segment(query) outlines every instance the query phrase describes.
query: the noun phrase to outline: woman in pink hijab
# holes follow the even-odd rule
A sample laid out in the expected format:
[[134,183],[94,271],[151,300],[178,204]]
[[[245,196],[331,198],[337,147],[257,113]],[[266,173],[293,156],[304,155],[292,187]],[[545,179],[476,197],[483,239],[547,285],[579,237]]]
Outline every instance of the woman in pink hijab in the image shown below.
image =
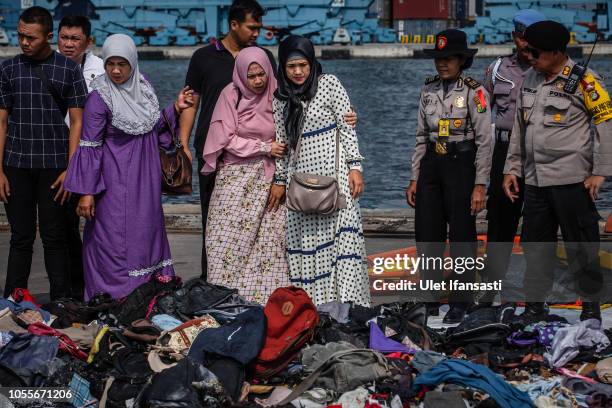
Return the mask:
[[275,288],[289,285],[285,237],[286,208],[282,205],[275,207],[268,205],[268,197],[275,169],[274,157],[282,157],[285,153],[286,145],[275,142],[275,130],[272,107],[273,94],[277,85],[268,56],[261,48],[249,47],[244,49],[237,55],[231,83],[223,89],[215,107],[203,152],[205,163],[201,173],[207,174],[217,171],[215,186],[209,208],[205,242],[208,259],[208,279],[211,283],[236,288],[249,300],[264,304]]

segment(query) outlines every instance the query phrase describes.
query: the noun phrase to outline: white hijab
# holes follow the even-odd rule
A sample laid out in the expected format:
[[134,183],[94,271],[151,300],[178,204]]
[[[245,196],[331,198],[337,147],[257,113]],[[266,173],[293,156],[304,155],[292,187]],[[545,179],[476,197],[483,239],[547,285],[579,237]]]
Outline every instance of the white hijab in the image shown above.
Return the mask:
[[124,34],[113,34],[105,40],[102,51],[102,56],[105,66],[108,59],[112,57],[122,57],[130,63],[131,73],[127,81],[119,85],[115,84],[106,73],[93,80],[91,85],[93,90],[97,91],[112,112],[112,125],[125,132],[132,135],[138,135],[150,132],[156,124],[160,116],[159,103],[152,86],[140,73],[138,65],[138,57],[136,47],[131,37]]

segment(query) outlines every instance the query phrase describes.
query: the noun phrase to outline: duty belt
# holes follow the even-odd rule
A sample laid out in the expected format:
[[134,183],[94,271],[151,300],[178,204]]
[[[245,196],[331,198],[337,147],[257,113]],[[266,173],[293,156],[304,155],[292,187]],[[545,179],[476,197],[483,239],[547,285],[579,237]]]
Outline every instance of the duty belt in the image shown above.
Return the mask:
[[430,141],[427,145],[427,150],[439,155],[454,154],[458,152],[462,152],[471,151],[476,147],[474,139],[468,139],[468,140],[448,142],[436,142]]
[[509,142],[510,137],[513,130],[496,129],[496,142]]

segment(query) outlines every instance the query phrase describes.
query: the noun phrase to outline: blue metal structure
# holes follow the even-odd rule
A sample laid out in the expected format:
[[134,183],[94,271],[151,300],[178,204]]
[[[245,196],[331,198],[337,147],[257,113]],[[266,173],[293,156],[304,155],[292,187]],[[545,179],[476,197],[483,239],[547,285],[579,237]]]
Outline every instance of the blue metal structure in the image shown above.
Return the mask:
[[[227,15],[231,0],[0,0],[0,14],[3,19],[0,23],[7,31],[10,44],[17,45],[15,31],[19,14],[23,8],[33,5],[43,6],[53,12],[56,21],[69,14],[87,14],[92,20],[93,32],[97,44],[101,44],[108,35],[114,33],[130,34],[137,44],[162,45],[192,45],[209,42],[213,38],[218,38],[228,30]],[[283,35],[291,33],[310,37],[315,44],[331,44],[339,29],[348,34],[352,43],[371,42],[395,42],[397,38],[395,30],[379,27],[377,15],[368,12],[374,0],[259,0],[268,13],[263,17],[264,28],[258,41],[262,45],[275,45]]]
[[536,1],[530,0],[485,0],[484,9],[485,16],[477,17],[474,25],[463,29],[472,43],[481,42],[489,44],[499,44],[511,41],[511,33],[513,29],[512,19],[517,10],[530,8],[538,10],[550,19],[564,24],[575,36],[575,41],[581,43],[594,42],[598,31],[606,39],[612,39],[612,1],[564,0],[540,0]]

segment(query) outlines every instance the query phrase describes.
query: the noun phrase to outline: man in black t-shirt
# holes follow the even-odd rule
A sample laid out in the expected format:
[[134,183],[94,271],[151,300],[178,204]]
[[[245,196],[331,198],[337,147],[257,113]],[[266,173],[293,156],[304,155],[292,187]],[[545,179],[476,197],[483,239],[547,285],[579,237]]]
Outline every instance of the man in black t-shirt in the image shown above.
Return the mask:
[[[214,186],[215,174],[201,175],[199,171],[203,166],[202,152],[212,116],[217,100],[221,92],[232,80],[232,75],[236,56],[241,49],[255,45],[258,36],[262,25],[262,17],[265,13],[264,9],[254,0],[235,0],[230,7],[228,19],[230,29],[228,34],[221,40],[197,50],[191,58],[186,78],[186,85],[191,87],[195,92],[193,108],[184,110],[180,118],[180,139],[189,158],[193,158],[189,149],[189,139],[195,121],[195,117],[199,106],[201,107],[195,134],[194,146],[198,163],[197,170],[199,175],[200,197],[202,212],[203,242],[202,251],[202,277],[206,279],[207,271],[207,261],[205,249],[205,235],[208,207]],[[275,73],[276,63],[271,51],[265,50],[269,57]]]

